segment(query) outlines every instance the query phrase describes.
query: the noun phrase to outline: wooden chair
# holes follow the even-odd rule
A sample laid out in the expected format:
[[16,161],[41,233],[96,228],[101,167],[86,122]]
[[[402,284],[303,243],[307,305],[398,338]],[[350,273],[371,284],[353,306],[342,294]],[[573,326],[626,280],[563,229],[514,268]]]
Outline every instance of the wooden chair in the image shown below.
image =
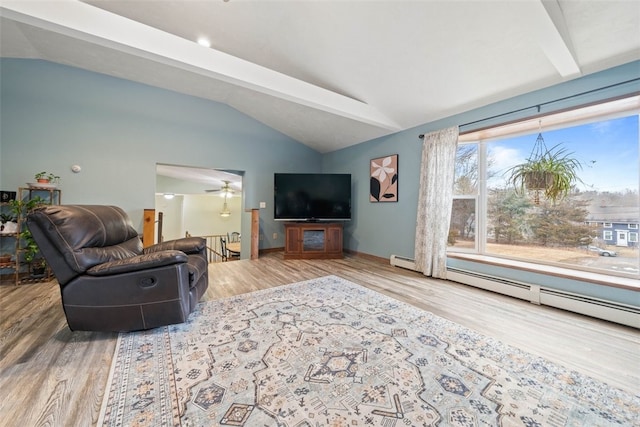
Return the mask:
[[220,238],[222,257],[222,261],[225,262],[231,260],[235,260],[240,259],[240,255],[236,252],[229,251],[227,247],[227,240],[222,237]]

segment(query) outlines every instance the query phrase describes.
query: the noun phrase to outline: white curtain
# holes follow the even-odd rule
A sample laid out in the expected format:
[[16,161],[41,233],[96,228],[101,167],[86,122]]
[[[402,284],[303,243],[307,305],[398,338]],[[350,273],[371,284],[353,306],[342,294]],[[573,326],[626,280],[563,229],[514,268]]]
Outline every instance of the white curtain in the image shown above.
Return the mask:
[[415,246],[415,260],[418,270],[429,276],[446,279],[446,258],[447,240],[452,209],[453,189],[455,174],[455,162],[459,130],[457,126],[424,135],[418,201]]

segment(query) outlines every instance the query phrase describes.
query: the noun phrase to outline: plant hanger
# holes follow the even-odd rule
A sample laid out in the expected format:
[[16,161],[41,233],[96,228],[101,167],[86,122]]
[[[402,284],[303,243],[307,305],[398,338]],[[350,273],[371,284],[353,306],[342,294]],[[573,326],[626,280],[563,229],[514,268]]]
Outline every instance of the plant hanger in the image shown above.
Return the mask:
[[508,181],[515,187],[516,191],[522,194],[529,192],[533,192],[533,200],[537,206],[540,202],[540,195],[548,200],[555,202],[564,198],[569,194],[574,184],[578,182],[582,182],[578,175],[578,171],[582,169],[581,163],[576,159],[572,157],[573,153],[562,147],[562,142],[548,149],[541,132],[541,121],[539,121],[539,132],[529,157],[525,162],[514,166],[506,172],[510,174]]
[[543,158],[544,155],[549,152],[541,132],[541,118],[538,121],[539,124],[538,129],[539,132],[530,154],[528,160]]

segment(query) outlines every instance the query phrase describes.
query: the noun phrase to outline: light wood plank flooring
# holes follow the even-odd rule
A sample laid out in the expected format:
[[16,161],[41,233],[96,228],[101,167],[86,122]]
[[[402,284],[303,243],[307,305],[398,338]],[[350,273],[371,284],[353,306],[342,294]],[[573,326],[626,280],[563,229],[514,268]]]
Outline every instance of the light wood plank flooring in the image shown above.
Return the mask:
[[[420,274],[359,257],[349,256],[342,260],[284,261],[281,253],[271,253],[253,261],[245,260],[209,265],[210,286],[203,300],[211,300],[333,274],[416,306],[517,347],[636,394],[640,393],[640,331],[635,329],[533,304],[459,284],[426,278]],[[71,332],[67,327],[60,302],[58,284],[52,282],[16,287],[12,285],[0,285],[0,426],[90,426],[96,424],[117,337],[116,333]]]

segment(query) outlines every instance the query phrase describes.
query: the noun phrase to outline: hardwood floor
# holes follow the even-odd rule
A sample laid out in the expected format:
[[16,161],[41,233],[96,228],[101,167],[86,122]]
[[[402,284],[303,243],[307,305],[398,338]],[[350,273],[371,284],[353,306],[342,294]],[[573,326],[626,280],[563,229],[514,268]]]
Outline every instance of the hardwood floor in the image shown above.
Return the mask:
[[[455,283],[425,278],[420,274],[362,258],[349,256],[341,260],[283,260],[282,252],[275,252],[252,261],[246,260],[209,265],[210,286],[203,300],[211,300],[333,274],[413,305],[522,349],[636,394],[640,393],[640,330],[533,304]],[[96,424],[117,338],[117,333],[71,332],[65,323],[57,282],[18,286],[0,285],[0,426],[88,426]]]

